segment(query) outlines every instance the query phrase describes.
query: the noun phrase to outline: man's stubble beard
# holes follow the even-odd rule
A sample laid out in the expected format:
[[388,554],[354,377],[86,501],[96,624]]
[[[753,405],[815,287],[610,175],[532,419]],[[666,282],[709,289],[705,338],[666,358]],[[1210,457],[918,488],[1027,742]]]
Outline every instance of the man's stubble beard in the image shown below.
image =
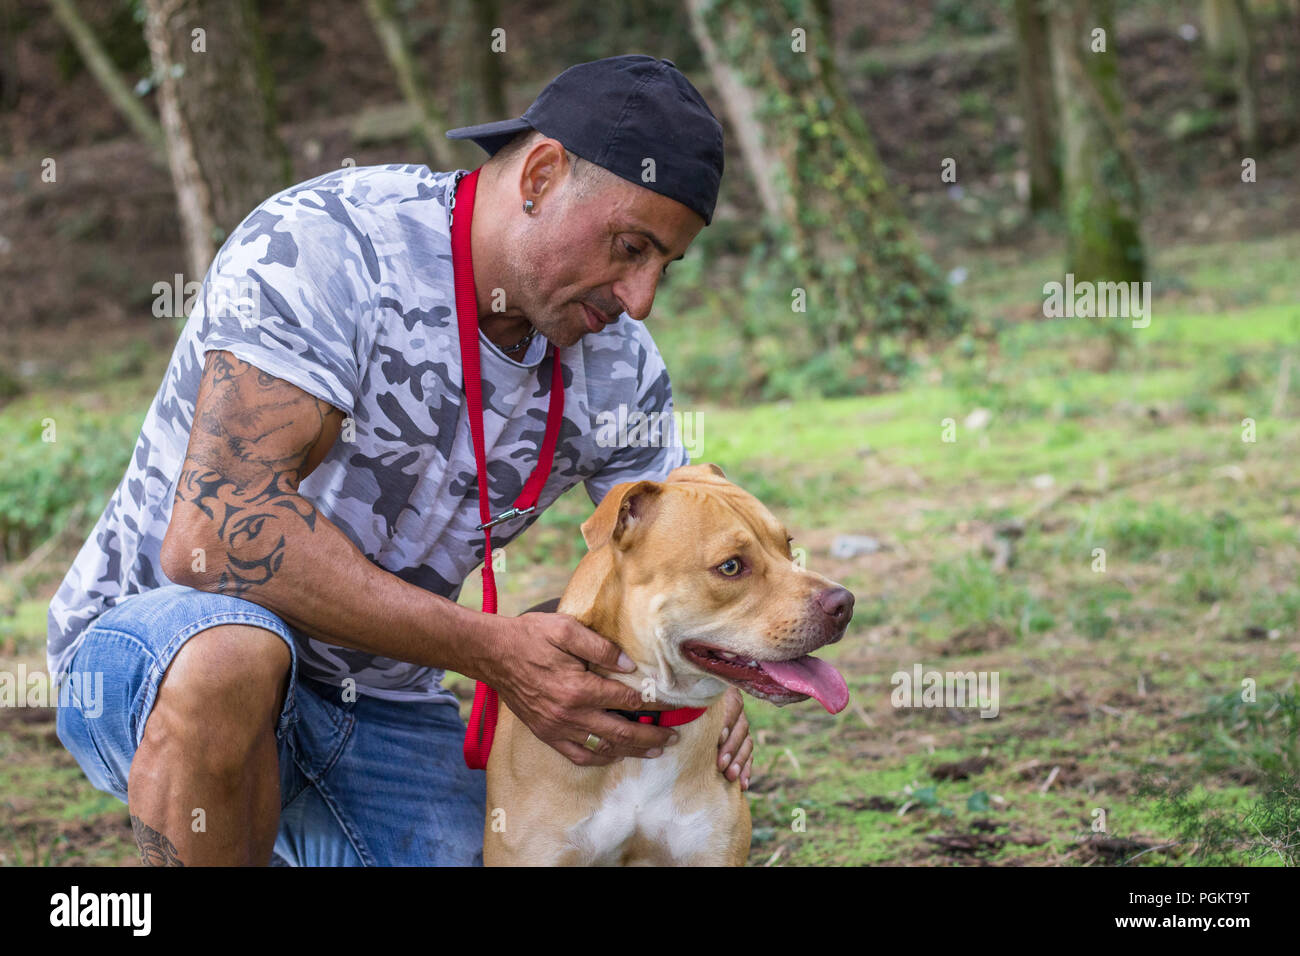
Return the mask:
[[510,273],[518,283],[518,291],[514,298],[515,303],[541,335],[561,348],[572,346],[581,338],[581,332],[575,337],[573,332],[572,303],[560,313],[553,313],[541,297],[541,278],[543,274],[542,266],[526,254],[511,256],[508,266]]

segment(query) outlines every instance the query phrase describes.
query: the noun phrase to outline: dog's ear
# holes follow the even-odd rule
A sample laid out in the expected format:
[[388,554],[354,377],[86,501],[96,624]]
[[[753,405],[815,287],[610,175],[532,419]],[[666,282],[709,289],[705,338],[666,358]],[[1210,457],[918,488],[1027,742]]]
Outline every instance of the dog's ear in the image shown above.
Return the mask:
[[701,463],[680,466],[669,473],[665,480],[669,482],[692,481],[714,482],[715,477],[726,480],[726,475],[718,465],[711,463]]
[[635,535],[635,531],[650,521],[656,512],[663,487],[659,482],[644,480],[615,485],[606,495],[591,517],[581,525],[581,532],[590,551],[610,542],[620,549],[627,549]]

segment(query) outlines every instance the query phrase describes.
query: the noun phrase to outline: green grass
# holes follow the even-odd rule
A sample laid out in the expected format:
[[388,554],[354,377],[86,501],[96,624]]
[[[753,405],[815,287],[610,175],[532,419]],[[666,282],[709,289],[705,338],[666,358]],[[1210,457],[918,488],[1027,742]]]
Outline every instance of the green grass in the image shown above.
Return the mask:
[[[1207,774],[1195,755],[1210,743],[1185,737],[1179,713],[1198,713],[1207,695],[1237,693],[1245,676],[1272,694],[1294,681],[1300,586],[1297,522],[1284,503],[1297,492],[1299,373],[1281,400],[1276,391],[1285,354],[1300,368],[1300,288],[1288,265],[1298,245],[1291,237],[1210,250],[1173,250],[1158,263],[1157,278],[1177,274],[1176,290],[1157,299],[1150,328],[1132,331],[1108,370],[1080,361],[1096,344],[1095,330],[1077,319],[1002,323],[995,345],[971,338],[921,366],[905,390],[885,395],[788,401],[744,408],[692,401],[690,379],[677,387],[678,407],[703,415],[704,461],[716,462],[803,536],[822,534],[809,560],[860,595],[852,637],[823,655],[843,667],[861,708],[829,719],[812,706],[746,709],[761,734],[754,795],[754,864],[988,862],[1179,864],[1278,862],[1264,842],[1231,844],[1217,857],[1198,852],[1194,821],[1287,821],[1293,805],[1233,777],[1282,748],[1284,737],[1257,734],[1253,749],[1225,753],[1226,767]],[[1002,712],[996,721],[960,721],[948,712],[896,711],[887,706],[889,673],[919,659],[927,668],[1001,671]],[[1049,268],[1040,262],[1010,268],[996,286],[971,285],[971,307],[984,317],[1037,296]],[[1028,514],[1058,492],[1064,496],[1017,541],[1015,565],[997,575],[978,546],[977,528]],[[830,561],[824,541],[840,531],[866,531],[902,545],[914,560],[886,556],[859,564]],[[681,338],[655,330],[671,368],[690,368],[695,344],[721,335],[705,315],[692,315]],[[1011,644],[951,657],[935,656],[948,635],[989,625],[1006,629]],[[1153,764],[1171,781],[1205,773],[1197,804],[1142,793],[1143,774]],[[971,853],[944,853],[924,837],[970,833],[972,821],[1009,841]],[[932,767],[988,748],[996,764],[970,781],[932,781]],[[1138,841],[1109,855],[1090,846],[1100,836]],[[964,419],[978,407],[990,411],[987,426],[968,430]],[[1241,418],[1256,420],[1256,442],[1243,442]],[[943,442],[943,419],[954,419],[957,441]],[[1097,810],[1106,811],[1107,832],[1092,832]],[[806,811],[806,832],[792,828],[796,809]],[[1095,570],[1095,548],[1105,548],[1105,570]],[[871,797],[890,802],[892,809],[871,809]]]
[[[864,629],[898,629],[889,651],[862,651],[877,680],[849,682],[872,724],[844,714],[829,728],[809,710],[750,707],[751,720],[770,737],[764,750],[794,746],[804,774],[780,756],[767,772],[781,781],[752,799],[758,836],[752,862],[818,863],[951,861],[923,843],[923,835],[964,831],[972,797],[1000,827],[1047,837],[1038,849],[1008,844],[980,859],[1083,862],[1094,808],[1107,809],[1109,833],[1159,846],[1186,833],[1187,807],[1139,794],[1139,768],[1153,759],[1176,775],[1167,742],[1180,732],[1172,715],[1210,693],[1232,693],[1245,675],[1276,691],[1294,679],[1300,589],[1296,523],[1283,504],[1300,486],[1290,465],[1300,451],[1295,383],[1279,400],[1276,391],[1284,355],[1300,360],[1294,236],[1239,249],[1178,250],[1162,266],[1180,277],[1179,292],[1157,300],[1150,329],[1134,330],[1109,370],[1092,370],[1077,360],[1095,339],[1087,324],[1072,320],[1020,322],[1001,327],[995,352],[983,341],[961,343],[918,371],[908,389],[891,395],[778,403],[748,410],[699,405],[706,416],[705,454],[797,528],[882,531],[925,557],[926,566],[900,587],[875,570],[835,567],[858,594],[881,594]],[[1014,642],[1004,649],[944,661],[944,668],[1010,667],[997,734],[940,716],[882,710],[888,685],[879,677],[910,658],[938,666],[929,649],[944,635],[989,622],[1007,628]],[[1074,486],[1083,494],[1052,509],[1050,528],[1029,528],[1008,574],[996,575],[961,525],[1028,514],[1046,494]],[[1287,822],[1291,803],[1265,808],[1260,790],[1220,776],[1207,781],[1204,814]],[[972,307],[983,316],[1034,297],[1050,269],[1035,262],[1000,273],[997,287],[972,285]],[[999,768],[968,782],[930,782],[925,768],[942,757],[977,753],[981,737],[1001,748]],[[1208,862],[1182,845],[1141,855],[1137,865]],[[1038,793],[1050,767],[1069,753],[1080,781]],[[872,795],[907,804],[909,787],[928,797],[903,814],[857,807]],[[1009,765],[1041,758],[1044,770],[1031,786],[1005,772]],[[1218,862],[1269,863],[1256,850],[1237,846]],[[990,410],[989,424],[973,432],[963,422],[976,407]],[[792,807],[809,809],[808,834],[791,831]],[[1256,442],[1242,442],[1241,418],[1256,420]],[[942,441],[942,419],[954,419],[957,441]],[[1096,546],[1107,549],[1105,572],[1092,570]],[[1262,753],[1278,756],[1279,740],[1261,735]],[[1236,309],[1199,308],[1207,295]],[[1038,475],[1052,476],[1046,492],[1029,484]],[[1254,758],[1242,751],[1228,757],[1247,767]],[[1078,717],[1064,702],[1082,698]]]
[[[833,718],[812,704],[746,707],[756,736],[753,864],[1001,864],[1273,865],[1285,859],[1296,799],[1278,780],[1296,772],[1295,674],[1300,667],[1300,520],[1295,512],[1300,454],[1300,279],[1295,278],[1296,236],[1226,246],[1167,250],[1156,257],[1157,298],[1150,328],[1132,331],[1114,355],[1099,354],[1097,330],[1085,321],[1030,319],[1052,262],[976,261],[961,294],[997,336],[970,335],[918,364],[903,390],[885,394],[747,404],[699,400],[733,336],[721,310],[692,312],[652,326],[673,372],[678,409],[702,414],[704,448],[695,460],[715,462],[788,524],[812,567],[851,588],[859,599],[849,637],[821,654],[846,673],[854,705]],[[100,357],[70,386],[37,382],[0,411],[0,437],[13,452],[0,485],[33,542],[61,521],[77,499],[94,503],[75,530],[83,534],[117,481],[159,370],[129,351]],[[46,728],[5,738],[0,790],[13,805],[0,829],[0,855],[6,863],[116,860],[125,845],[119,805],[92,790],[62,752]],[[578,528],[592,508],[579,485],[508,549],[502,596],[522,607],[553,595],[585,549]],[[990,721],[964,710],[892,708],[890,675],[917,663],[928,669],[999,673],[1000,714]],[[10,659],[39,659],[47,598],[71,553],[66,549],[0,594],[0,648]],[[1024,524],[1008,569],[995,572],[985,547],[997,526],[1015,520]],[[828,551],[836,533],[869,533],[886,545],[874,555],[839,562]],[[992,765],[964,780],[935,779],[935,767],[983,754]],[[59,420],[59,446],[39,447],[40,420]],[[970,839],[996,837],[964,851],[926,838]],[[479,577],[471,575],[460,600],[473,606]],[[1246,680],[1255,682],[1258,704],[1239,701]],[[1242,418],[1255,420],[1255,442],[1243,441]],[[1285,362],[1293,369],[1290,388],[1278,391]],[[1099,836],[1136,843],[1097,849]],[[966,425],[979,408],[987,423]],[[1099,810],[1107,831],[1092,831]]]

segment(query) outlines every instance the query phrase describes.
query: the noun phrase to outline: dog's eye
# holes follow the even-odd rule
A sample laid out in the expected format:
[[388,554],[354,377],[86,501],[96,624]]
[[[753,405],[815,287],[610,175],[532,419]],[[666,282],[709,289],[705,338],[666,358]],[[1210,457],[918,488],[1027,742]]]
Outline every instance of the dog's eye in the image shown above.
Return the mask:
[[742,567],[741,562],[736,558],[731,558],[719,565],[717,569],[727,576],[734,576],[740,572]]

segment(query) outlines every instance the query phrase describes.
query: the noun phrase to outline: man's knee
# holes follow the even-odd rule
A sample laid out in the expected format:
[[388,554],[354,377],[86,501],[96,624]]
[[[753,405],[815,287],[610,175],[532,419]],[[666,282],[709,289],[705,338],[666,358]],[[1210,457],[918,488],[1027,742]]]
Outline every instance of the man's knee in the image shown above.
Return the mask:
[[217,770],[240,768],[253,748],[266,741],[278,722],[290,673],[291,653],[284,639],[273,632],[248,625],[221,625],[198,633],[184,644],[165,673],[140,745],[171,746]]

